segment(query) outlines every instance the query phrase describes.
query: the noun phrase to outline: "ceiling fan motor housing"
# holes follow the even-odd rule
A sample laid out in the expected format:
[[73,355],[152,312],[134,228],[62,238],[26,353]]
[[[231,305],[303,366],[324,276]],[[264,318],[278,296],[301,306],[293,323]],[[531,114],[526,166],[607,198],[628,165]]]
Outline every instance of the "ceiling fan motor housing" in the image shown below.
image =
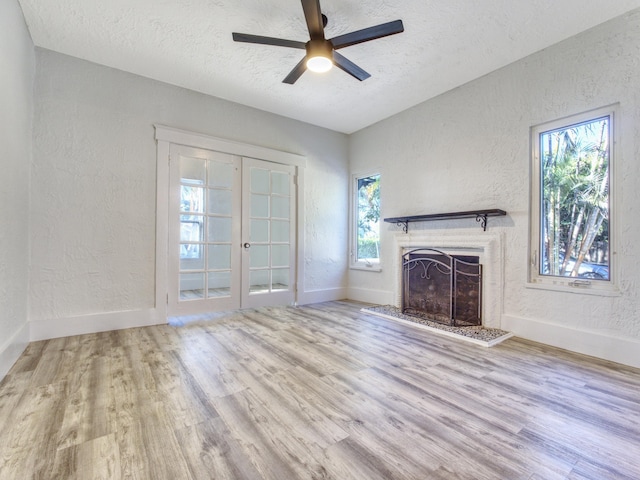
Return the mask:
[[323,73],[328,71],[334,66],[333,45],[330,41],[323,39],[313,39],[306,43],[305,46],[307,52],[306,59],[306,68],[317,73]]
[[333,44],[329,40],[323,39],[317,39],[308,41],[305,46],[307,54],[307,58],[311,58],[315,57],[320,56],[332,59]]

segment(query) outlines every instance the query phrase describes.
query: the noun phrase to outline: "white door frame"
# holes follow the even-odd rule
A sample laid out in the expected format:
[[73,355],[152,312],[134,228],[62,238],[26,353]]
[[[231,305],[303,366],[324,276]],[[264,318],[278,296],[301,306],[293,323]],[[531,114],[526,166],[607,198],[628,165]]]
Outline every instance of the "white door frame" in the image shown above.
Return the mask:
[[295,167],[295,173],[297,180],[296,257],[295,302],[298,303],[304,277],[304,170],[306,166],[306,158],[299,155],[259,146],[242,143],[178,129],[161,125],[154,125],[157,147],[156,238],[156,303],[159,314],[167,318],[168,254],[169,218],[169,167],[170,145],[175,144],[211,150],[234,155],[270,161]]

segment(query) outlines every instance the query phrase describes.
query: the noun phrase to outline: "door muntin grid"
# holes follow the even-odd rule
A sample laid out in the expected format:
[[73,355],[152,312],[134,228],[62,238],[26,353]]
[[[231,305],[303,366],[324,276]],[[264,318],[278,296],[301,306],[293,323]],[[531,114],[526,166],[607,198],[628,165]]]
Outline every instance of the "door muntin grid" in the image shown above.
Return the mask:
[[210,157],[202,158],[180,155],[180,234],[179,247],[180,251],[179,278],[179,301],[226,297],[231,296],[232,272],[233,210],[235,165],[223,158]]
[[249,261],[249,295],[253,295],[281,291],[286,291],[290,290],[291,247],[291,233],[292,181],[290,172],[251,166],[249,183],[250,193],[250,231],[249,238],[250,242]]

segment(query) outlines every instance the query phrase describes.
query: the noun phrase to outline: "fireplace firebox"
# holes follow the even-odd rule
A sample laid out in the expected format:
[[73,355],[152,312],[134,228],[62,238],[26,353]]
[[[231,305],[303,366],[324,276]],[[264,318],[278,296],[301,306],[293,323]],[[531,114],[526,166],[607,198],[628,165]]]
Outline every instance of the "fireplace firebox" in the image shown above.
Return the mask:
[[479,262],[479,257],[470,255],[450,255],[438,250],[426,248],[417,248],[402,254],[403,277],[402,284],[402,311],[407,314],[414,315],[451,326],[474,326],[482,324],[482,266]]

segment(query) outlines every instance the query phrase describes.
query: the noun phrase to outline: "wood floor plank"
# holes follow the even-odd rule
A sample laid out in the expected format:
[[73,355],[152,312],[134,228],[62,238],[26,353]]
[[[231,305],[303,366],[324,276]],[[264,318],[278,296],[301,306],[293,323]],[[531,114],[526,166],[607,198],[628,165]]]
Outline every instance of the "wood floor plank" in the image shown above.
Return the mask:
[[378,452],[378,455],[391,465],[397,465],[391,470],[400,470],[411,477],[437,464],[448,455],[444,443],[434,449],[422,448],[426,443],[416,441],[397,421],[396,414],[378,402],[334,382],[332,377],[315,377],[302,368],[287,373],[304,391],[303,395],[312,400],[320,411],[347,432],[352,440],[357,440],[365,452]]
[[[274,348],[278,337],[269,337],[270,333],[263,333],[259,336],[250,334],[243,328],[222,333],[216,337],[221,345],[233,345],[231,352],[239,362],[251,362],[252,360],[273,372],[293,367],[296,363],[279,348]],[[266,340],[271,338],[271,343]]]
[[67,384],[67,389],[63,420],[58,441],[58,448],[64,448],[86,442],[93,439],[105,436],[112,431],[108,420],[110,373],[110,358],[101,356],[86,359],[78,365],[70,375]]
[[0,478],[14,479],[31,478],[46,478],[55,461],[56,444],[64,410],[63,402],[65,397],[66,382],[58,382],[28,389],[17,404],[12,414],[13,428],[3,431],[3,440],[0,446]]
[[72,370],[75,357],[74,353],[78,351],[79,347],[80,337],[68,337],[66,338],[58,338],[46,341],[41,352],[41,356],[33,373],[31,380],[33,386],[41,386],[56,382],[56,379],[63,379],[65,375]]
[[[441,463],[445,463],[451,453],[442,449],[443,444],[456,451],[459,457],[457,464],[475,465],[476,478],[522,478],[522,473],[517,465],[501,461],[494,447],[495,438],[487,436],[476,422],[471,434],[464,424],[464,418],[445,406],[432,402],[422,402],[418,394],[412,398],[399,389],[400,385],[386,380],[372,371],[361,371],[347,377],[340,374],[333,375],[334,386],[357,397],[359,405],[366,402],[365,415],[360,417],[365,424],[373,422],[376,431],[382,431],[383,444],[390,439],[394,439],[393,444],[397,444],[405,440],[409,445],[400,452],[395,452],[394,457],[400,458],[404,455],[406,464],[411,460],[434,458],[427,466],[434,467]],[[481,444],[475,437],[476,433],[479,436],[485,434]],[[368,434],[367,440],[374,435]]]
[[[42,341],[32,342],[28,344],[25,350],[17,360],[10,370],[14,375],[22,372],[33,372],[42,358],[42,353],[47,344],[47,341]],[[0,381],[0,386],[3,384]]]
[[218,416],[215,409],[209,400],[209,394],[196,379],[193,373],[193,369],[186,366],[174,351],[160,351],[148,357],[147,361],[157,389],[159,399],[164,405],[170,425],[176,429],[197,424]]
[[313,403],[309,402],[297,395],[288,382],[278,372],[273,374],[265,368],[259,365],[251,365],[250,368],[238,370],[238,378],[257,399],[267,409],[294,433],[307,441],[325,448],[347,437],[347,433],[334,422],[327,418],[319,412]]
[[430,470],[423,467],[419,473],[408,475],[403,465],[389,463],[383,452],[376,452],[369,449],[358,440],[348,438],[335,445],[328,448],[325,452],[325,469],[330,474],[330,478],[349,480],[418,480],[430,478]]
[[188,334],[188,347],[174,354],[174,357],[184,370],[188,372],[206,393],[208,399],[229,395],[241,391],[246,388],[237,378],[236,370],[242,367],[228,352],[218,339],[222,334],[214,336],[209,334],[206,330],[196,327],[197,336]]
[[147,405],[154,400],[143,390],[143,385],[138,383],[135,378],[134,369],[127,360],[126,350],[131,347],[122,346],[112,350],[112,359],[109,419],[116,434],[116,440],[120,453],[121,477],[128,479],[148,478],[148,464],[150,460],[148,456],[143,442],[143,438],[139,424],[139,419],[142,409],[140,404]]
[[13,423],[14,419],[12,415],[16,406],[22,397],[26,392],[30,383],[32,372],[19,370],[6,376],[0,387],[0,392],[3,392],[0,396],[0,438],[5,439],[5,428],[9,433],[14,426]]
[[298,307],[270,307],[199,315],[166,324],[31,343],[0,385],[0,479],[61,478],[266,480],[379,480],[521,480],[623,480],[640,478],[640,370],[515,338],[487,349],[361,312],[362,303],[342,301]]
[[194,479],[239,480],[261,480],[263,477],[253,465],[249,457],[241,448],[223,421],[219,418],[215,418],[209,421],[183,428],[177,432],[180,447],[189,467],[189,471]]
[[113,433],[105,436],[92,439],[81,444],[57,450],[54,465],[52,469],[45,478],[72,480],[119,480],[123,478],[119,459],[119,450]]
[[[424,433],[431,429],[444,430],[448,432],[455,431],[462,435],[460,451],[464,450],[464,438],[471,441],[472,457],[479,453],[484,457],[495,459],[498,463],[518,465],[527,461],[538,461],[539,470],[547,480],[564,479],[573,466],[573,462],[561,461],[538,450],[529,448],[520,441],[519,435],[524,425],[521,419],[502,408],[504,404],[494,402],[493,405],[481,402],[482,398],[476,398],[470,390],[465,398],[449,390],[438,388],[426,376],[424,382],[407,382],[393,374],[376,369],[375,380],[387,377],[394,380],[384,390],[395,392],[388,397],[396,410],[413,421],[418,426],[423,427]],[[501,472],[500,475],[506,478],[516,478],[516,472]],[[432,418],[437,417],[437,423],[430,428],[424,428]],[[454,439],[448,439],[442,443],[453,443]],[[519,476],[527,477],[520,471]],[[432,441],[427,437],[426,444]],[[514,449],[514,444],[520,447]]]
[[[289,479],[309,479],[317,477],[322,467],[316,460],[312,452],[314,446],[307,443],[293,432],[282,427],[278,418],[266,409],[249,390],[215,400],[215,405],[225,423],[231,432],[233,439],[243,448],[253,465],[264,479],[272,480]],[[320,453],[322,449],[318,448],[316,452]]]
[[118,355],[114,357],[114,374],[112,380],[112,392],[114,432],[118,444],[122,474],[123,478],[191,479],[186,462],[181,453],[174,429],[170,427],[170,422],[148,364],[143,361],[143,352],[129,345],[118,350]]

